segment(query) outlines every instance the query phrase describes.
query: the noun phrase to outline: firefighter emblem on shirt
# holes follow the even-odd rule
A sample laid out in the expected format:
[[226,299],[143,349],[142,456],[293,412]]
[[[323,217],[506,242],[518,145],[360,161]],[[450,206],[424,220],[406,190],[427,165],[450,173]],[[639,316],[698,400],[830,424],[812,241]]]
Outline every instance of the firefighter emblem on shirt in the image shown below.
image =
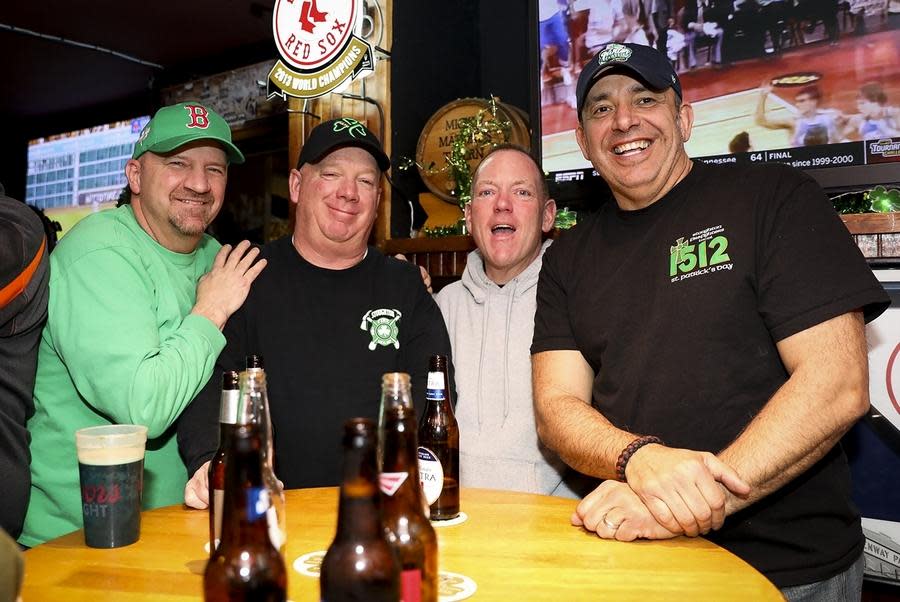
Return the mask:
[[371,341],[368,346],[369,350],[374,350],[379,346],[392,346],[398,350],[400,345],[398,340],[399,330],[398,323],[402,315],[399,310],[382,308],[381,309],[370,310],[364,315],[359,328],[364,331],[368,331],[371,337]]

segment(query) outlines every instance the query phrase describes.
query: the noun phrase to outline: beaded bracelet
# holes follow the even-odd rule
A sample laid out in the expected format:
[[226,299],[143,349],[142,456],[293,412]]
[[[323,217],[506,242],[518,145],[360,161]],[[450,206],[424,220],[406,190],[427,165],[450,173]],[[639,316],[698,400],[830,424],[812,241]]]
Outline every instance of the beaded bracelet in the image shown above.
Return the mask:
[[649,435],[637,438],[627,445],[620,454],[616,463],[616,479],[622,482],[626,482],[626,477],[625,470],[628,463],[635,452],[642,447],[649,444],[663,444],[662,440],[658,437]]

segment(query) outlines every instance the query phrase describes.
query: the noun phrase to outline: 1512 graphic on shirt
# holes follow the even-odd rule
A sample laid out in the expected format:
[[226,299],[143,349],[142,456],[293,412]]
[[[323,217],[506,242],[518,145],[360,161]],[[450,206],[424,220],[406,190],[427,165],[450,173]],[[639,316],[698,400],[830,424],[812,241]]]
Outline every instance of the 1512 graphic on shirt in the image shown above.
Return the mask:
[[670,246],[669,267],[669,275],[673,283],[694,277],[708,274],[716,271],[729,270],[733,268],[728,251],[728,238],[723,234],[724,228],[720,225],[709,227],[694,233],[689,237],[680,237]]

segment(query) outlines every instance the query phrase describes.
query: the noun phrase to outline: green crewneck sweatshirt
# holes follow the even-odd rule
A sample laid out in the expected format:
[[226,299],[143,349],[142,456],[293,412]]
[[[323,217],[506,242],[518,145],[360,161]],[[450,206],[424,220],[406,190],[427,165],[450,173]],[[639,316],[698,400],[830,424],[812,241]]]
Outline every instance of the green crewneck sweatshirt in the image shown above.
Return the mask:
[[195,303],[197,280],[210,269],[220,245],[205,234],[194,253],[174,253],[157,244],[138,224],[130,205],[88,216],[66,235],[51,255],[50,297],[47,322],[41,337],[34,397],[35,414],[29,421],[32,489],[20,543],[30,547],[82,527],[82,512],[74,432],[82,427],[118,423],[148,426],[142,506],[147,509],[180,502],[187,475],[178,453],[173,423],[211,376],[215,361],[226,340],[210,320],[189,313]]

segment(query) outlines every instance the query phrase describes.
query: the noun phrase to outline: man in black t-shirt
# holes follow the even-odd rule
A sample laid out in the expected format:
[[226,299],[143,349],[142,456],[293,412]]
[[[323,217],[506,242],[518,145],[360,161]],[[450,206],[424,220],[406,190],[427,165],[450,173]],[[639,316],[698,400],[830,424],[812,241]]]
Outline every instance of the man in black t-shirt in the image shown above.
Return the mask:
[[[401,371],[411,374],[414,400],[423,399],[429,354],[451,355],[449,339],[440,311],[427,290],[417,266],[386,256],[367,243],[376,218],[383,174],[391,164],[376,137],[361,123],[348,117],[324,122],[312,131],[289,178],[290,198],[297,208],[294,234],[263,246],[261,257],[267,259],[266,278],[256,281],[247,302],[225,325],[226,346],[217,360],[216,372],[242,369],[245,356],[252,353],[264,356],[274,436],[275,472],[287,488],[337,485],[340,477],[340,432],[345,421],[356,416],[377,419],[383,373]],[[213,378],[178,420],[179,447],[192,478],[185,489],[185,504],[202,508],[208,504],[207,463],[217,446],[220,379]]]
[[721,167],[692,162],[684,150],[694,118],[671,64],[654,49],[632,44],[609,44],[583,69],[576,91],[579,119],[576,136],[583,153],[609,184],[616,200],[563,236],[546,252],[539,282],[532,354],[536,418],[540,437],[576,470],[606,480],[579,504],[572,521],[604,538],[624,540],[704,535],[748,561],[775,583],[790,600],[841,599],[841,591],[859,597],[863,568],[860,517],[849,500],[849,469],[838,439],[868,408],[868,375],[864,323],[882,313],[889,301],[821,190],[808,176],[782,165]]

